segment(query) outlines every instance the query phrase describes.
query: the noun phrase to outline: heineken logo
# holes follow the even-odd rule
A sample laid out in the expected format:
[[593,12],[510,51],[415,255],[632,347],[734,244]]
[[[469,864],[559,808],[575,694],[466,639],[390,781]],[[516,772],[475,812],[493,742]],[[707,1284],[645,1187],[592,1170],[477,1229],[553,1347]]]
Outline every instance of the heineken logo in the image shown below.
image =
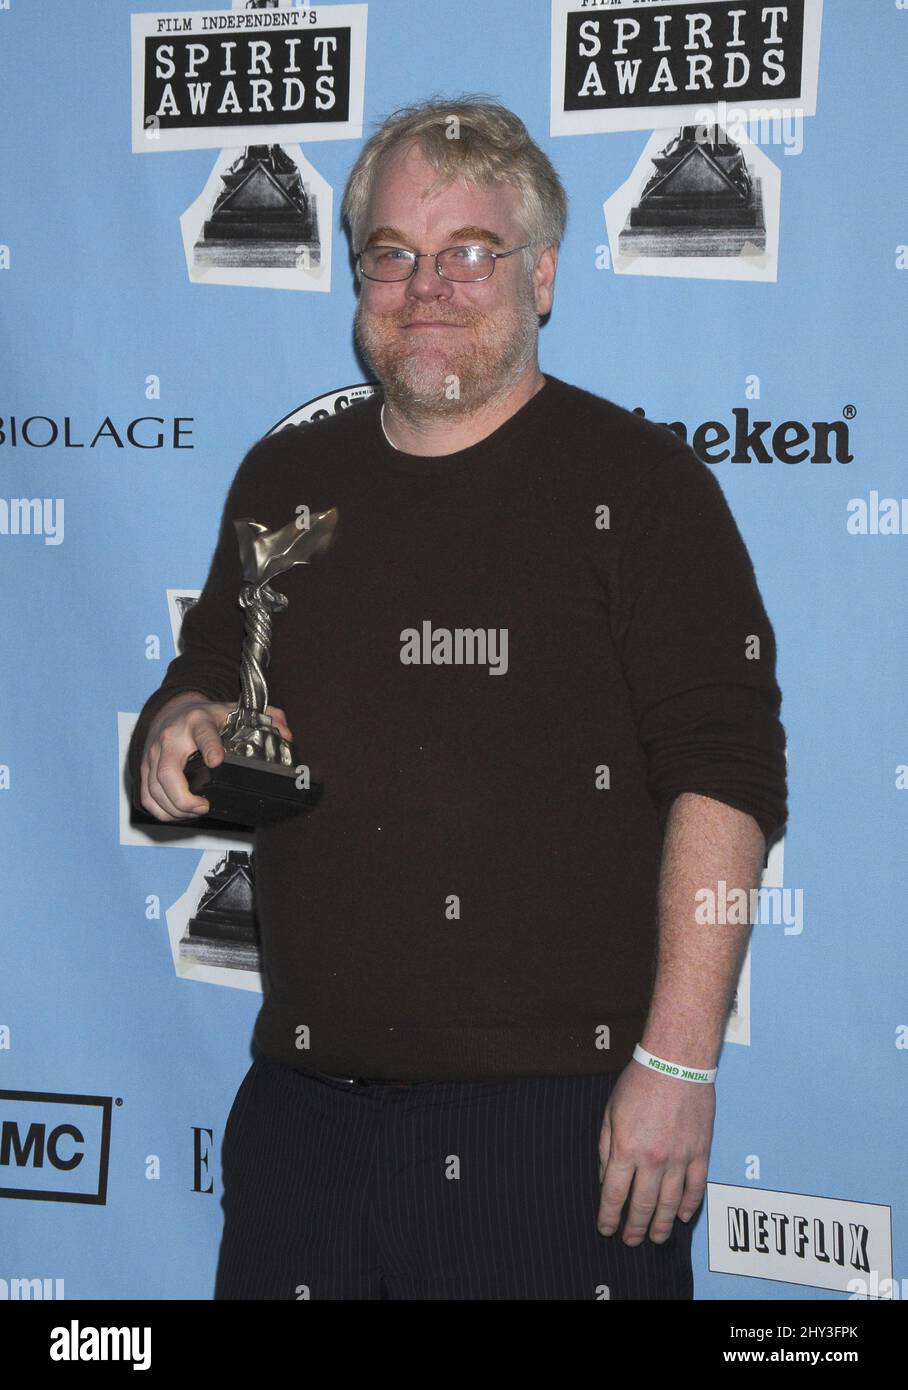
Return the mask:
[[[789,418],[778,423],[768,419],[753,418],[748,407],[734,407],[730,424],[714,418],[690,428],[681,420],[659,422],[676,434],[706,463],[714,464],[726,461],[736,464],[780,462],[790,464],[809,462],[813,464],[853,463],[848,422],[856,413],[855,407],[848,405],[841,420],[805,422]],[[641,407],[635,407],[633,413],[645,417],[646,411]]]

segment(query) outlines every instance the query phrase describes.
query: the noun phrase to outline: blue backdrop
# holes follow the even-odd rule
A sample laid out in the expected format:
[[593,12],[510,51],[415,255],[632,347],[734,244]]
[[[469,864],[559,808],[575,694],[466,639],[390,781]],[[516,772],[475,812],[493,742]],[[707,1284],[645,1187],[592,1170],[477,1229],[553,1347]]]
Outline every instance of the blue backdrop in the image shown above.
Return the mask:
[[[221,1225],[219,1147],[260,1002],[255,972],[189,973],[174,952],[182,898],[223,855],[223,843],[153,838],[124,819],[123,757],[131,723],[175,653],[175,595],[197,593],[205,578],[226,489],[248,445],[304,405],[364,379],[350,336],[355,294],[338,208],[346,175],[376,117],[432,93],[489,92],[518,112],[561,172],[571,203],[552,317],[541,333],[542,368],[656,419],[686,426],[764,420],[768,460],[710,460],[747,542],[777,638],[790,776],[790,826],[770,865],[798,919],[754,926],[748,984],[739,991],[737,1031],[721,1055],[709,1214],[701,1212],[693,1246],[698,1299],[831,1299],[908,1294],[905,1092],[908,1034],[904,965],[904,828],[908,795],[903,608],[905,396],[899,351],[906,279],[904,65],[908,12],[892,0],[825,0],[814,113],[745,149],[766,193],[767,256],[738,273],[730,257],[690,264],[622,259],[609,209],[655,138],[660,149],[685,122],[670,111],[646,127],[551,134],[550,84],[562,19],[544,0],[374,1],[368,5],[362,134],[302,140],[302,165],[321,215],[321,280],[205,277],[191,269],[180,219],[248,140],[133,152],[130,0],[13,0],[0,8],[2,390],[0,396],[5,714],[0,755],[5,866],[0,1048],[1,1297],[210,1299]],[[823,1283],[815,1264],[785,1249],[742,1263],[721,1207],[727,1189],[753,1189],[753,1210],[779,1211],[783,1193],[832,1239],[840,1221],[846,1252]],[[848,461],[815,462],[818,421],[844,427]],[[805,426],[807,458],[789,463],[777,428],[788,421]],[[849,1225],[871,1224],[866,1268],[850,1257]]]

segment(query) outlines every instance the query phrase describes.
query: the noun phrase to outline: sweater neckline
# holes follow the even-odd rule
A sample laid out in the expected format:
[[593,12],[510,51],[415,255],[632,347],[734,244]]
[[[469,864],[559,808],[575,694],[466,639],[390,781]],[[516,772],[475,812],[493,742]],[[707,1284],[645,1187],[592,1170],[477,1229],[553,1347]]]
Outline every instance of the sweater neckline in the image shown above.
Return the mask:
[[378,390],[373,398],[371,430],[373,447],[388,470],[396,473],[448,476],[498,455],[528,430],[536,429],[553,402],[560,380],[543,371],[544,385],[512,415],[487,436],[467,447],[441,455],[421,455],[408,453],[391,444],[385,435],[381,421],[381,407],[384,401],[384,391]]

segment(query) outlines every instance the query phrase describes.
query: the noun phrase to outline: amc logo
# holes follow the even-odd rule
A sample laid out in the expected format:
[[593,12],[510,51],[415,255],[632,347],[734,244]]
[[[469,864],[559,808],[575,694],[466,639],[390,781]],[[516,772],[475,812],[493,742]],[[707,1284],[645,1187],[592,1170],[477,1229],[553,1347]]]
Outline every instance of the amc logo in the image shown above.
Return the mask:
[[108,1173],[112,1099],[108,1097],[0,1090],[0,1197],[105,1204]]

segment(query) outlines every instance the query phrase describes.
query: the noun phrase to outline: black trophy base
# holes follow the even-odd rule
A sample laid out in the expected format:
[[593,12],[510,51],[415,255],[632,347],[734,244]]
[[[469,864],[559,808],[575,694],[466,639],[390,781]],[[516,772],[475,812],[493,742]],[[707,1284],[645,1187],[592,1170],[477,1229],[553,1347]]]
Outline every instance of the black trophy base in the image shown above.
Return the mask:
[[196,752],[186,761],[185,772],[190,791],[208,800],[210,809],[206,817],[252,827],[275,822],[312,810],[321,798],[323,785],[315,782],[308,788],[296,787],[296,772],[294,768],[228,752],[221,763],[214,767],[207,767],[200,753]]

